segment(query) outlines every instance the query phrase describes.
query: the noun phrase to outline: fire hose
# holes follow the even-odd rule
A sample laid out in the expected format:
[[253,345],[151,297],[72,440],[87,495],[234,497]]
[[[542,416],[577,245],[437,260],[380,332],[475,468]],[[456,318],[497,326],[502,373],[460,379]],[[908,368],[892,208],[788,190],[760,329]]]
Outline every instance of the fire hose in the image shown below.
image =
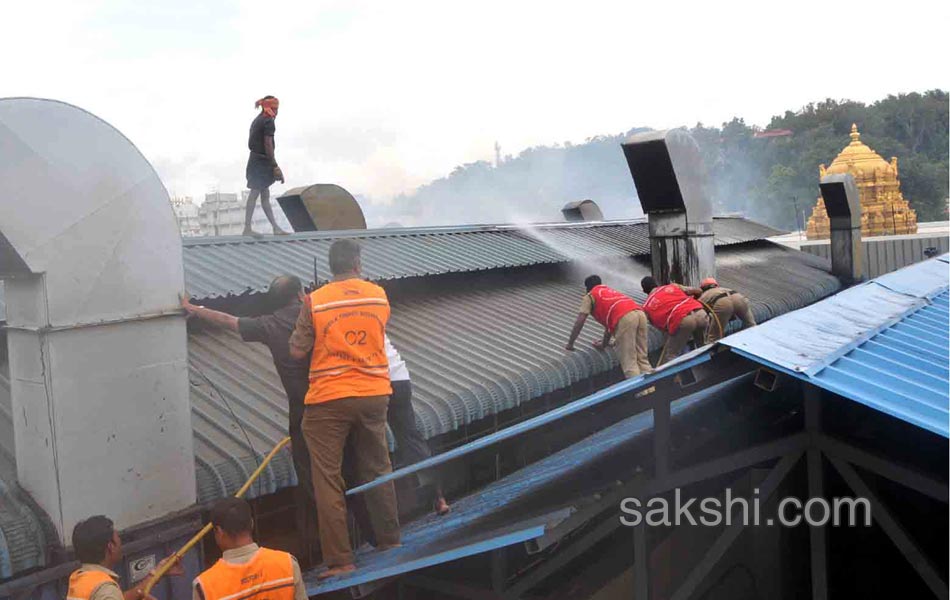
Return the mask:
[[[177,551],[166,559],[154,572],[148,579],[141,591],[141,597],[148,597],[149,593],[162,577],[190,550],[206,535],[212,530],[213,524],[209,522],[194,536]],[[243,486],[235,493],[235,497],[239,498],[243,496],[278,452],[290,442],[290,437],[285,437],[274,447],[250,476]]]

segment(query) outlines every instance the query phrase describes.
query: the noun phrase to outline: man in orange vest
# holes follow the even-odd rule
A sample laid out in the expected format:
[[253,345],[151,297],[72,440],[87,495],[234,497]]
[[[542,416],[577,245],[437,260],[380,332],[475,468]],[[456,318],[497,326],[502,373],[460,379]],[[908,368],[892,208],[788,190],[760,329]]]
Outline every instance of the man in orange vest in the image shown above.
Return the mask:
[[711,320],[706,340],[707,343],[713,343],[722,338],[730,320],[737,317],[742,323],[742,329],[755,326],[756,322],[749,301],[741,294],[731,289],[720,287],[715,278],[710,277],[703,280],[700,284],[701,294],[698,299],[709,310],[715,315],[715,319]]
[[619,292],[602,284],[601,278],[597,275],[591,275],[585,279],[585,286],[588,292],[584,297],[576,320],[566,347],[570,351],[574,351],[574,344],[589,316],[593,316],[604,328],[603,340],[594,341],[594,346],[602,350],[609,343],[612,336],[615,340],[621,367],[626,378],[630,378],[651,373],[653,369],[648,360],[647,329],[647,319],[642,309],[634,300]]
[[[119,576],[112,570],[120,564],[123,555],[121,539],[115,530],[113,522],[109,518],[100,515],[91,517],[80,522],[73,528],[72,543],[76,557],[82,564],[69,578],[66,600],[154,600],[153,596],[146,596],[142,590],[144,579],[138,586],[123,592],[119,586]],[[181,565],[175,565],[168,573],[180,576],[183,572]]]
[[[352,433],[357,484],[370,481],[391,471],[386,432],[388,401],[392,393],[385,343],[385,329],[390,313],[388,298],[381,287],[361,279],[360,247],[354,240],[342,239],[332,243],[328,253],[332,281],[307,296],[290,341],[290,354],[296,358],[311,357],[309,389],[305,401],[303,432],[310,452],[322,555],[328,569],[317,576],[322,579],[355,570],[354,557],[348,532],[342,466],[344,447],[348,436]],[[366,492],[365,504],[372,523],[377,549],[384,550],[401,545],[394,485],[389,483]]]
[[646,276],[641,281],[642,290],[649,295],[642,307],[653,326],[665,332],[668,336],[657,365],[661,365],[677,357],[692,336],[696,348],[703,346],[709,323],[709,318],[702,305],[695,297],[701,294],[701,290],[680,285],[675,283],[659,286],[652,276]]
[[194,581],[193,600],[211,600],[265,598],[269,600],[307,600],[307,593],[297,560],[289,553],[260,547],[252,540],[253,520],[250,505],[244,500],[232,497],[219,500],[212,508],[210,515],[215,541],[223,555],[214,565],[199,575]]

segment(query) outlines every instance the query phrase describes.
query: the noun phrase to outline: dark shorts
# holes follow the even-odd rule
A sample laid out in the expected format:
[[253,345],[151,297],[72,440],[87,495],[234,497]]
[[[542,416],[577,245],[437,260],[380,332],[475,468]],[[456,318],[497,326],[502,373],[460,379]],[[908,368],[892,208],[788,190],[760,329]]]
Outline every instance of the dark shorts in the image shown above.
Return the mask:
[[247,188],[260,190],[269,188],[276,180],[274,176],[274,170],[270,161],[266,156],[255,153],[250,153],[247,164],[246,170]]

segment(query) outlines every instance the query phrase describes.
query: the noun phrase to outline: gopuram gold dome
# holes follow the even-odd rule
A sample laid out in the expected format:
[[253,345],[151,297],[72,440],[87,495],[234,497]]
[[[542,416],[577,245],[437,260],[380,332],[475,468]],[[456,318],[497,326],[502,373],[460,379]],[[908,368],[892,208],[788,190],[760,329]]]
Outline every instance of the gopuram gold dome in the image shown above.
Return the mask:
[[[824,164],[819,166],[820,177],[830,174],[850,173],[854,178],[858,188],[861,207],[862,236],[906,234],[917,233],[917,217],[900,191],[897,157],[892,157],[889,163],[861,141],[857,126],[853,124],[851,130],[851,142],[834,160],[827,169]],[[808,222],[806,234],[808,239],[826,239],[830,237],[830,225],[823,199],[819,196],[818,201]]]

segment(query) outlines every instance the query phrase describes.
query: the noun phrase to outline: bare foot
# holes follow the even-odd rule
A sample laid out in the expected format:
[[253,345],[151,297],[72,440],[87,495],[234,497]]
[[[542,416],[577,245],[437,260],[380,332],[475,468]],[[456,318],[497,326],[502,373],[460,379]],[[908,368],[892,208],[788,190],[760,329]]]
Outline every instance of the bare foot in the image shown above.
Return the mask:
[[317,580],[323,580],[355,571],[357,567],[353,564],[344,565],[335,567],[331,567],[317,575]]
[[262,234],[258,232],[254,231],[250,229],[245,229],[242,235],[246,237],[253,237],[258,238],[262,237]]
[[289,232],[286,231],[281,228],[277,227],[276,226],[273,230],[274,235],[278,236],[283,235],[289,235]]
[[437,497],[434,503],[434,511],[436,515],[440,516],[444,516],[450,512],[451,508],[444,497],[440,495],[441,496]]

